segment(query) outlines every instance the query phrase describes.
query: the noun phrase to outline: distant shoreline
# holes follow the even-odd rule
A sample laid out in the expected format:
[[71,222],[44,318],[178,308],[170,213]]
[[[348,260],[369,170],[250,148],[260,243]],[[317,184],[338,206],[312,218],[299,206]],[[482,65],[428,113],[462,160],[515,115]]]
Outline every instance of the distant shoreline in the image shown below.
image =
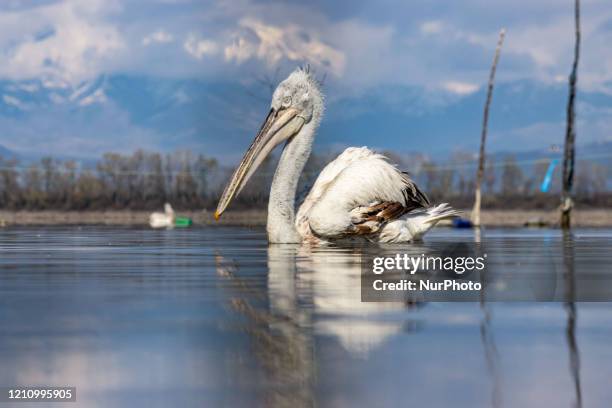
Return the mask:
[[[148,225],[149,211],[113,210],[115,211],[0,211],[0,226],[21,225],[125,225],[129,226]],[[553,227],[558,225],[558,212],[554,210],[483,210],[481,216],[482,223],[486,226],[509,227],[522,227],[527,222]],[[177,211],[179,215],[192,218],[195,225],[224,225],[247,226],[264,226],[266,221],[266,210],[246,210],[244,211],[227,211],[218,222],[214,220],[213,213],[208,211]],[[577,227],[612,227],[612,209],[578,209],[573,212],[573,225]],[[469,211],[464,211],[464,217],[469,217]]]
[[[67,225],[124,225],[129,226],[148,225],[151,211],[121,210],[95,211],[66,211],[52,210],[30,211],[8,211],[0,210],[0,225]],[[177,215],[191,218],[195,224],[204,225],[221,225],[254,226],[265,225],[266,217],[266,212],[262,210],[252,210],[227,212],[218,222],[214,220],[213,212],[197,210],[198,211],[176,211]]]

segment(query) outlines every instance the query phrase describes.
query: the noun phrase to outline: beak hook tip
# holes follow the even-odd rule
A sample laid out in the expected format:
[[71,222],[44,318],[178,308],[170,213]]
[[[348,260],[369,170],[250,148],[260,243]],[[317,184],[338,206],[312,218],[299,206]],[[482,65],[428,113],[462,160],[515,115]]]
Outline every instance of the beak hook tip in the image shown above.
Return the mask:
[[215,211],[214,215],[215,221],[218,221],[220,219],[221,215],[218,211]]

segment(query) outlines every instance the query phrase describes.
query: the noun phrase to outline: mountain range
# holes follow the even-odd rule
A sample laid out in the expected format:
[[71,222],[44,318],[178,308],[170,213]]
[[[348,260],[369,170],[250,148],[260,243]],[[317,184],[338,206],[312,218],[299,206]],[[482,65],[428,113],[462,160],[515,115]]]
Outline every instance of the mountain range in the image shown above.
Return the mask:
[[0,157],[7,158],[15,156],[15,154],[4,146],[0,145]]
[[[256,80],[230,82],[214,82],[197,79],[177,79],[128,75],[106,75],[77,85],[46,79],[26,81],[0,81],[0,156],[15,154],[25,159],[48,155],[86,160],[98,157],[105,151],[131,152],[139,148],[157,151],[186,150],[220,158],[229,163],[235,162],[241,155],[253,136],[269,106],[270,89]],[[457,151],[476,152],[479,144],[484,96],[483,89],[467,95],[452,94],[423,87],[390,85],[361,90],[340,89],[332,83],[325,85],[327,108],[314,149],[337,150],[350,145],[367,145],[377,149],[401,152],[419,152],[442,159]],[[488,150],[518,154],[546,154],[563,144],[567,90],[565,83],[544,84],[527,81],[500,83],[495,89],[490,118]],[[612,115],[612,96],[604,93],[581,91],[578,96],[578,144],[584,149],[609,150],[612,137],[608,124]]]

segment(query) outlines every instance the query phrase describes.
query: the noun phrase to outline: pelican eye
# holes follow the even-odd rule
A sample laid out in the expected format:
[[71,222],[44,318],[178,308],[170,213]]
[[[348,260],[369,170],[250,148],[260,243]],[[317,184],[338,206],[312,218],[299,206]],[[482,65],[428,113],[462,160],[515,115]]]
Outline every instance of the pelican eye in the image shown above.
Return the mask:
[[288,107],[291,103],[292,100],[290,95],[288,95],[283,97],[282,104],[284,107]]

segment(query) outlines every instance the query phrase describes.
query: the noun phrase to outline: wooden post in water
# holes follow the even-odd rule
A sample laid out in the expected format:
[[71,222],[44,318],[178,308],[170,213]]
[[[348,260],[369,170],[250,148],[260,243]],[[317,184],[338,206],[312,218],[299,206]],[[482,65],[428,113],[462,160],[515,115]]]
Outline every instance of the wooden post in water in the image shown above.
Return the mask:
[[487,96],[484,109],[483,122],[479,155],[479,162],[478,166],[475,190],[475,200],[473,210],[471,216],[471,221],[474,226],[480,226],[481,192],[481,187],[484,174],[485,158],[485,146],[487,133],[489,110],[492,98],[496,68],[498,63],[505,35],[505,29],[502,28],[499,33],[499,37],[494,57],[491,68],[488,85]]
[[575,126],[575,105],[578,64],[579,62],[581,34],[580,29],[580,4],[579,0],[575,0],[575,40],[574,59],[571,73],[569,77],[569,95],[567,109],[567,121],[565,139],[563,167],[563,181],[561,202],[560,209],[560,224],[561,228],[568,229],[571,225],[571,212],[573,205],[571,194],[573,182],[575,163],[575,139],[576,135]]

